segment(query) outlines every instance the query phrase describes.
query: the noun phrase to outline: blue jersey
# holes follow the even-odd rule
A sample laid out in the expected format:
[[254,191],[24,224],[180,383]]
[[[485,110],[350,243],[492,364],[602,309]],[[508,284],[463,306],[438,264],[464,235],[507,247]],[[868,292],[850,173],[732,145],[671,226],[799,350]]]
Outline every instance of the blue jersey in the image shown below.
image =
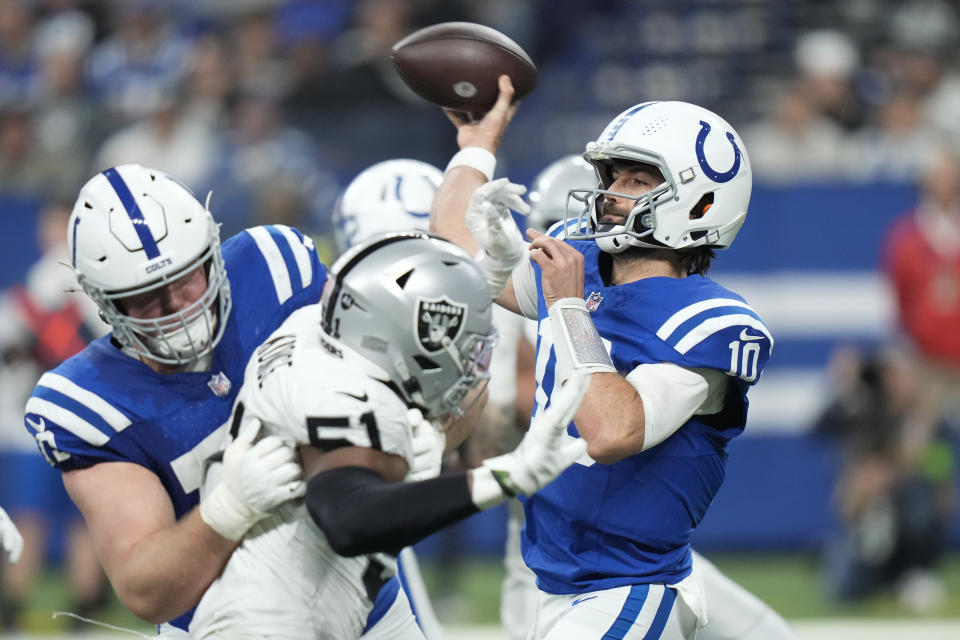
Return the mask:
[[[722,412],[712,415],[695,415],[662,443],[612,464],[599,464],[585,457],[525,502],[526,518],[522,547],[524,560],[537,575],[538,586],[548,593],[569,594],[643,583],[676,583],[691,572],[689,539],[719,489],[724,476],[727,443],[744,429],[747,410],[746,390],[757,380],[772,350],[773,341],[761,318],[738,296],[708,278],[696,275],[685,278],[652,277],[616,286],[606,286],[599,270],[600,250],[593,240],[569,242],[585,256],[585,290],[588,309],[617,370],[624,376],[641,364],[672,363],[689,368],[712,368],[728,373],[728,387]],[[541,273],[534,264],[538,293],[539,321],[536,414],[547,401],[554,385],[555,354],[549,320],[543,299]],[[570,424],[568,435],[579,437],[575,424]]]
[[[208,371],[158,374],[141,362],[124,354],[108,334],[41,377],[27,404],[25,422],[49,463],[64,471],[115,461],[137,463],[157,475],[171,498],[177,519],[198,504],[203,460],[223,446],[222,430],[226,425],[250,355],[295,309],[319,301],[326,278],[326,270],[319,260],[312,241],[293,228],[277,225],[247,229],[223,243],[222,250],[233,302],[223,336],[213,353]],[[187,629],[190,613],[172,622],[176,626]]]

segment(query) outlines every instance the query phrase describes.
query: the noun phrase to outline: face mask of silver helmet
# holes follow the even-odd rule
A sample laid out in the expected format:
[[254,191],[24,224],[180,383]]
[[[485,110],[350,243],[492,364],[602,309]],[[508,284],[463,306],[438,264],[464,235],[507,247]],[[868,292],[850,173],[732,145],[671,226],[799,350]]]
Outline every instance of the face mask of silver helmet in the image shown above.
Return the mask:
[[413,231],[379,234],[352,248],[332,266],[323,297],[322,329],[380,368],[386,380],[407,403],[420,409],[430,418],[462,413],[461,405],[469,392],[489,379],[488,364],[497,336],[491,318],[492,303],[484,276],[468,254],[451,243],[426,233]]
[[[707,109],[684,102],[648,102],[630,108],[612,120],[597,140],[587,144],[583,157],[596,168],[602,188],[579,190],[572,202],[580,202],[577,208],[568,207],[566,219],[567,237],[571,239],[595,239],[600,249],[608,253],[618,253],[632,247],[684,249],[701,246],[725,248],[730,245],[744,222],[752,188],[752,172],[748,155],[741,139],[727,122]],[[608,191],[613,181],[612,169],[619,163],[638,163],[656,167],[665,181],[641,197]],[[605,194],[634,200],[635,204],[622,225],[603,225],[598,222],[600,202]]]
[[428,227],[430,210],[434,195],[443,178],[441,170],[427,163],[410,159],[393,159],[374,164],[356,176],[341,194],[334,209],[333,218],[334,233],[337,247],[341,253],[376,234],[388,231],[419,230],[426,231]]
[[[208,210],[178,181],[162,172],[136,165],[122,165],[105,171],[92,178],[82,187],[69,221],[68,250],[79,285],[96,303],[104,320],[112,326],[115,339],[133,354],[170,366],[187,365],[211,353],[222,337],[231,305],[230,290],[220,248],[219,229]],[[155,292],[197,269],[206,269],[207,289],[200,298],[184,309],[157,318],[145,319],[132,318],[124,311],[122,299]]]

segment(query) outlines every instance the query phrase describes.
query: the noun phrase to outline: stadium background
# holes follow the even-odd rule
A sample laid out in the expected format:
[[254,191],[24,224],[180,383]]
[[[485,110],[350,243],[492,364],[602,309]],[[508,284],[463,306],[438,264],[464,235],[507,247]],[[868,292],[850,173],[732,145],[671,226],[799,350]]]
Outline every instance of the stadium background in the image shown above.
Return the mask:
[[[264,221],[294,224],[315,236],[326,257],[332,257],[330,212],[338,192],[360,169],[383,159],[410,156],[442,167],[455,149],[453,130],[439,111],[419,101],[402,86],[388,62],[389,45],[419,26],[449,20],[469,20],[497,27],[524,47],[540,67],[540,85],[525,101],[504,141],[499,172],[526,184],[550,161],[578,150],[624,107],[652,98],[695,101],[720,113],[740,131],[753,157],[756,182],[748,220],[731,252],[721,254],[713,273],[752,302],[777,337],[775,354],[752,398],[748,431],[732,444],[727,481],[695,538],[696,546],[789,618],[904,615],[889,593],[857,606],[839,607],[824,594],[817,557],[839,526],[831,498],[841,460],[837,447],[811,431],[831,392],[825,369],[831,353],[840,344],[872,349],[899,341],[893,303],[878,266],[886,226],[915,203],[923,155],[939,142],[960,145],[959,5],[945,0],[850,0],[846,2],[783,0],[616,0],[600,4],[561,0],[237,0],[162,1],[0,0],[0,286],[17,284],[36,257],[35,220],[45,202],[71,199],[86,176],[114,164],[137,161],[169,171],[200,193],[213,189],[212,209],[227,234]],[[443,619],[494,624],[506,512],[496,509],[418,546]],[[33,605],[36,630],[57,630],[59,624],[42,622],[64,596],[55,571],[45,579]],[[948,599],[935,615],[960,617],[960,575],[955,550],[943,571]],[[832,105],[815,99],[824,73],[848,93]],[[960,543],[960,517],[954,516],[949,537],[954,550]],[[5,477],[0,496],[17,488]],[[49,551],[55,562],[62,550],[53,543]],[[23,426],[4,424],[0,434]]]

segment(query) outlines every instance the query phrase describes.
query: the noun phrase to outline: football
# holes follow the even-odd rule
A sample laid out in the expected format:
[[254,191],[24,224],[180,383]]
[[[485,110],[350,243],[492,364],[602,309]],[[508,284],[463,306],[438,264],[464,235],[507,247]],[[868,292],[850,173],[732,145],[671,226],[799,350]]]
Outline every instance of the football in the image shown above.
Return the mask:
[[530,93],[537,85],[537,68],[525,51],[511,39],[493,28],[468,22],[447,22],[426,27],[407,36],[395,44],[392,50],[391,59],[403,81],[418,95],[433,104],[469,114],[471,118],[478,119],[495,104],[498,93],[497,80],[500,74],[510,75],[515,91],[515,101]]

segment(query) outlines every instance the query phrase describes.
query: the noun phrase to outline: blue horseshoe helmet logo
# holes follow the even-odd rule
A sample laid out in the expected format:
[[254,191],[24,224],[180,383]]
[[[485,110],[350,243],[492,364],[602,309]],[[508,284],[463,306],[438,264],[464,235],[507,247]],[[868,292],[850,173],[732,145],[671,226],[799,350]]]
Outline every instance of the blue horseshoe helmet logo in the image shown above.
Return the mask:
[[741,160],[741,152],[736,143],[732,133],[727,132],[726,136],[733,148],[735,157],[732,167],[727,172],[719,172],[713,169],[709,164],[704,154],[703,148],[707,137],[711,130],[711,126],[706,121],[700,121],[701,129],[696,140],[696,154],[698,162],[705,175],[713,181],[719,183],[724,183],[729,181],[735,177],[739,171]]

